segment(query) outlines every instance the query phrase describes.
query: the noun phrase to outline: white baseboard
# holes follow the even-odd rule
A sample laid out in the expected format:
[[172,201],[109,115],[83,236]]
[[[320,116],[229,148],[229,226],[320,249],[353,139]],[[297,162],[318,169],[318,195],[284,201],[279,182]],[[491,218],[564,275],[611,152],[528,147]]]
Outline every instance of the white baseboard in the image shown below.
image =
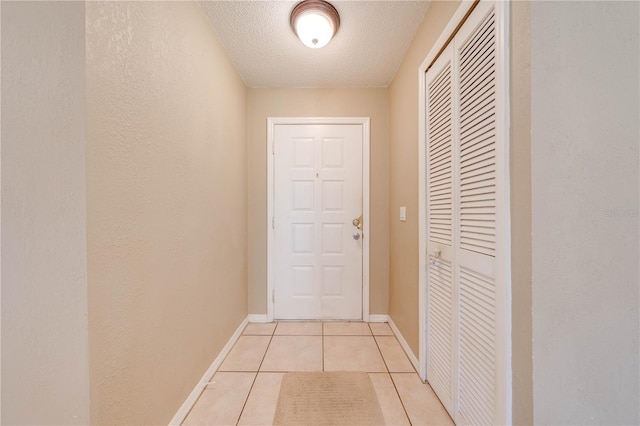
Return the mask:
[[214,375],[241,335],[248,322],[248,318],[245,318],[239,326],[221,351],[204,374],[198,383],[178,410],[169,424],[171,426],[178,426],[182,424],[191,409],[206,386],[211,380]]
[[416,370],[416,371],[420,372],[421,371],[418,360],[410,348],[408,344],[403,336],[393,321],[391,317],[388,318],[388,323],[405,352],[408,357]]
[[267,314],[249,314],[248,317],[248,322],[251,323],[266,323],[270,322]]
[[385,314],[386,315],[378,314],[371,314],[369,317],[369,322],[378,323],[378,322],[381,323],[388,322],[389,320],[389,316]]

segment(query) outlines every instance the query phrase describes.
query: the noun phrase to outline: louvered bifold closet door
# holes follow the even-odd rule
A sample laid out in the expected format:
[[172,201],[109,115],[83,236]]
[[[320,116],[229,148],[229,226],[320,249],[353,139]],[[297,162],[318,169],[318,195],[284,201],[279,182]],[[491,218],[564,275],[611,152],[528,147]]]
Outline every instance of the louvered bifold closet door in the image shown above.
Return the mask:
[[454,412],[454,368],[455,340],[453,270],[453,134],[454,111],[453,106],[453,47],[449,46],[426,74],[426,106],[427,216],[428,238],[427,248],[429,253],[428,274],[428,317],[427,337],[428,341],[427,372],[428,381],[450,414]]
[[505,36],[505,3],[480,0],[449,44],[425,74],[426,115],[425,119],[427,259],[427,322],[426,326],[427,356],[427,379],[456,423],[484,425],[509,423],[507,355],[507,273],[508,256],[505,244],[506,211],[508,204],[506,185],[506,81],[504,56]]
[[496,108],[497,72],[496,62],[497,52],[496,19],[493,4],[481,2],[454,39],[458,81],[457,96],[459,136],[454,167],[457,174],[455,192],[459,200],[454,221],[455,273],[457,280],[457,317],[458,327],[457,402],[456,423],[485,425],[498,423],[496,415],[497,372],[496,309],[496,182],[497,112]]

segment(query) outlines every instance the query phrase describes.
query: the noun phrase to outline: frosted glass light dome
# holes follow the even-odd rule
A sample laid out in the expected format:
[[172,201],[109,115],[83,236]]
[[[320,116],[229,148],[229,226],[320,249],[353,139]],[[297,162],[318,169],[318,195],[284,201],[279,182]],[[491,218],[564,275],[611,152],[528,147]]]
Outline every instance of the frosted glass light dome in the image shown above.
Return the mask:
[[337,31],[340,23],[338,12],[331,4],[321,0],[307,0],[296,5],[291,14],[290,22],[293,29],[300,40],[307,46],[311,48],[320,48],[326,46]]
[[301,41],[307,46],[311,48],[320,48],[325,46],[332,38],[334,31],[332,23],[326,16],[310,11],[299,16],[296,22],[296,32]]

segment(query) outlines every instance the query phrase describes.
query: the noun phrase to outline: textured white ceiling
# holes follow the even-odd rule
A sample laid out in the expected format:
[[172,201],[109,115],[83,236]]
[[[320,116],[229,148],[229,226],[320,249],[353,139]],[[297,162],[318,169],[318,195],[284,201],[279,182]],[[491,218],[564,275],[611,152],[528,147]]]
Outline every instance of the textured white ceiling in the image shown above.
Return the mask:
[[201,0],[200,4],[246,85],[252,87],[382,87],[389,85],[427,9],[429,1],[331,1],[340,14],[341,22],[339,31],[328,45],[320,49],[310,49],[301,43],[290,28],[289,21],[290,12],[298,1],[210,1]]

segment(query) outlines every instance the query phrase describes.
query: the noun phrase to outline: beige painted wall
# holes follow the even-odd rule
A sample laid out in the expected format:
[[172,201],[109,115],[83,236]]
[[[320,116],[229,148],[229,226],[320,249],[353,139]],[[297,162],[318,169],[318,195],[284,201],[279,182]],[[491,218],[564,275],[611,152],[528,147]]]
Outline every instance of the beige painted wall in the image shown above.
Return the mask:
[[85,51],[84,40],[85,6],[83,2],[2,2],[1,46],[2,54],[2,160],[2,278],[2,385],[1,424],[85,424],[89,421],[88,364],[85,178],[85,86],[84,77]]
[[[390,226],[389,303],[389,314],[416,356],[418,355],[418,311],[418,185],[418,69],[460,3],[453,1],[434,1],[430,5],[420,26],[390,87],[390,160],[389,206]],[[399,221],[399,206],[407,206],[407,222]]]
[[388,118],[388,90],[384,88],[359,89],[248,89],[247,135],[248,157],[248,213],[249,313],[254,314],[267,314],[266,276],[267,270],[267,156],[266,126],[267,117],[362,116],[371,118],[371,151],[370,210],[371,214],[370,289],[370,314],[386,314],[388,310],[388,170],[389,135]]
[[638,213],[640,182],[639,170],[640,62],[640,4],[636,2],[531,2],[531,96],[533,301],[534,419],[535,424],[640,424],[639,366],[639,253],[640,234]]
[[247,316],[246,234],[246,90],[196,2],[87,2],[86,34],[87,122],[87,194],[91,423],[118,424],[167,424],[242,320]]
[[529,425],[533,423],[532,340],[531,285],[532,281],[531,272],[531,119],[530,2],[519,1],[511,3],[510,28],[511,35],[510,46],[511,73],[510,78],[510,176],[512,281],[511,285],[512,311],[512,365],[513,425]]

